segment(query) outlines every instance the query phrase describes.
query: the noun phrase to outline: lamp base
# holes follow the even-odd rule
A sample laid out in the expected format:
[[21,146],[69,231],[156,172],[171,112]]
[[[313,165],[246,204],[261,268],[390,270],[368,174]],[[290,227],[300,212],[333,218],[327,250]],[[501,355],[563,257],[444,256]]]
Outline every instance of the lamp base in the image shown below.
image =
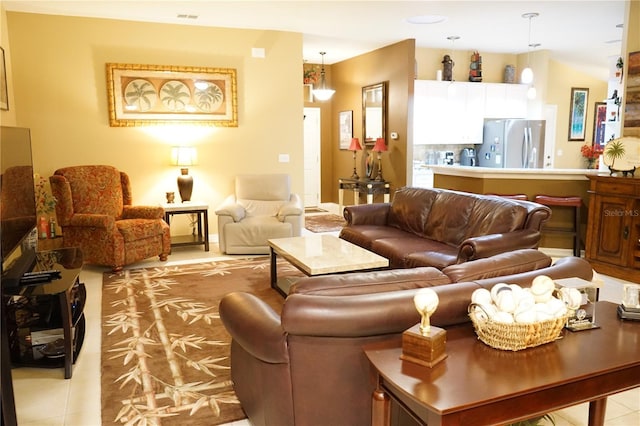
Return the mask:
[[353,173],[351,177],[353,179],[359,180],[359,174],[358,176],[355,166],[353,172]]
[[193,177],[188,174],[188,168],[181,168],[181,175],[177,179],[177,183],[181,199],[183,203],[189,201],[190,201],[192,193],[193,185]]

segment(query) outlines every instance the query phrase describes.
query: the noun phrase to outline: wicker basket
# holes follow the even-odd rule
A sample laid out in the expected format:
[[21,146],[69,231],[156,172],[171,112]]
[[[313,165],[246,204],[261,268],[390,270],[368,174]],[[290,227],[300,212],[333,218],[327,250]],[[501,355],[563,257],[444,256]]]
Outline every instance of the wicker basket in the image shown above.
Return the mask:
[[470,304],[468,310],[470,316],[479,339],[486,344],[496,349],[516,351],[545,344],[553,341],[559,339],[568,318],[568,315],[543,321],[528,324],[522,323],[516,323],[508,324],[494,321],[490,319],[485,320],[477,318],[475,307],[481,307],[476,304]]

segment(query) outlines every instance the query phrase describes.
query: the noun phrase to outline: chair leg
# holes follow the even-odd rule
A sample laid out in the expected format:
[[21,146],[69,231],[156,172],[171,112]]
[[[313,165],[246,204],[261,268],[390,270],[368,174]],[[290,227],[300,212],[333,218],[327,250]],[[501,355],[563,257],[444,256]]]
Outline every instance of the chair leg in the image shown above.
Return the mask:
[[575,231],[574,240],[574,256],[580,257],[581,253],[581,244],[582,242],[580,230],[580,220],[581,216],[580,211],[580,207],[575,207],[574,210],[575,214],[574,219],[574,227]]

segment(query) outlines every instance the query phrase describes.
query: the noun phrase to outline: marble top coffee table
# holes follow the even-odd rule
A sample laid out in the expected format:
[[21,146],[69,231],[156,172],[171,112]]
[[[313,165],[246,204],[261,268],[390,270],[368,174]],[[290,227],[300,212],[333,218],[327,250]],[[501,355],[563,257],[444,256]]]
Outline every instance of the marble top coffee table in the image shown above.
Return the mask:
[[349,242],[332,235],[321,234],[319,235],[308,235],[296,237],[272,239],[268,240],[271,256],[271,286],[286,297],[286,292],[278,286],[276,259],[279,255],[308,276],[363,270],[369,270],[385,268],[389,266],[389,260]]

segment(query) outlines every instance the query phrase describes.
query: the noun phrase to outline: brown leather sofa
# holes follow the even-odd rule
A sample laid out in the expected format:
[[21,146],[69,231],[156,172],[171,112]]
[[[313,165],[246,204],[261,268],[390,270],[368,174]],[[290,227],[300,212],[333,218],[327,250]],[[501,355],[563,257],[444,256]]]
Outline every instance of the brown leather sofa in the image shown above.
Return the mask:
[[538,248],[541,227],[550,217],[551,211],[548,207],[535,203],[498,197],[440,189],[406,188],[397,189],[391,203],[370,204],[344,207],[344,216],[348,224],[340,231],[340,237],[389,259],[391,268],[411,268],[421,266],[431,266],[441,269],[447,266],[522,248]]
[[[231,373],[235,391],[252,425],[257,426],[315,425],[350,426],[371,424],[371,396],[375,386],[375,378],[362,349],[363,345],[384,341],[395,341],[399,346],[402,332],[419,322],[419,316],[414,307],[412,299],[418,287],[432,285],[440,300],[439,307],[431,319],[432,324],[444,328],[469,321],[467,311],[472,292],[479,287],[489,288],[499,282],[517,283],[528,287],[534,276],[545,274],[553,278],[579,277],[590,281],[593,276],[592,268],[586,260],[575,257],[560,259],[553,265],[536,270],[513,275],[438,285],[438,281],[444,278],[432,268],[419,268],[404,271],[396,270],[305,278],[300,280],[285,301],[280,316],[254,295],[242,292],[231,293],[222,299],[219,308],[221,319],[232,337],[231,352]],[[431,273],[433,282],[424,277]]]

